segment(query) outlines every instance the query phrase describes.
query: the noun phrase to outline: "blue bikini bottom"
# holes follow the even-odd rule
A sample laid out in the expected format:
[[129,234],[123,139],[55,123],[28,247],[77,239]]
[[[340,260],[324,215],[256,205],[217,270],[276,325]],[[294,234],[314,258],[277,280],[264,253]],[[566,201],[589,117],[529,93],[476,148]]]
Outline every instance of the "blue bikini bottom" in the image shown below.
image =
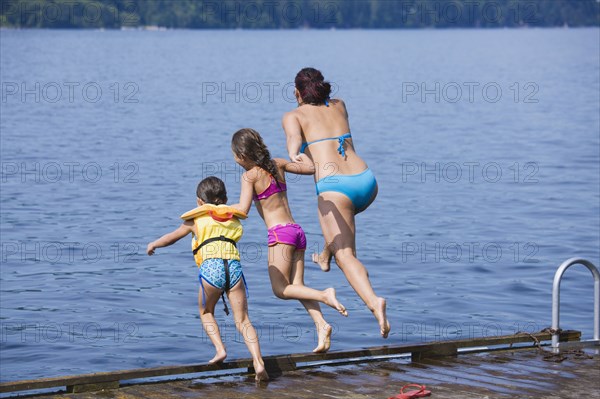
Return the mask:
[[371,170],[368,168],[361,173],[352,175],[333,175],[320,179],[316,184],[316,191],[318,195],[324,192],[338,192],[348,197],[354,205],[355,213],[359,213],[363,211],[369,206],[372,201],[377,189],[377,182]]

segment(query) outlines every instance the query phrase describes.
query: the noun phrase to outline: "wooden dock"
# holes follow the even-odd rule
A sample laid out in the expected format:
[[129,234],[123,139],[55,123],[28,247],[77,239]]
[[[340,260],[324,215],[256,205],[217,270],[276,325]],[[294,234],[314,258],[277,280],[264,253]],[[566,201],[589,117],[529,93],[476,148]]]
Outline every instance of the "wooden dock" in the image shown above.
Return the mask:
[[[34,397],[63,399],[136,398],[338,398],[387,398],[396,394],[403,385],[410,383],[425,384],[432,392],[432,398],[498,398],[507,397],[530,398],[600,398],[600,357],[597,346],[591,351],[569,349],[557,355],[542,345],[551,338],[548,332],[533,334],[520,334],[496,337],[371,348],[322,354],[300,354],[268,357],[264,360],[273,379],[267,383],[255,384],[249,367],[252,363],[247,359],[224,363],[219,366],[205,364],[132,370],[36,380],[0,383],[0,392],[9,393],[31,389],[66,387],[67,392],[38,395]],[[566,331],[561,334],[561,341],[578,341],[581,334],[576,331]],[[150,382],[145,378],[168,375],[177,376],[178,380]]]

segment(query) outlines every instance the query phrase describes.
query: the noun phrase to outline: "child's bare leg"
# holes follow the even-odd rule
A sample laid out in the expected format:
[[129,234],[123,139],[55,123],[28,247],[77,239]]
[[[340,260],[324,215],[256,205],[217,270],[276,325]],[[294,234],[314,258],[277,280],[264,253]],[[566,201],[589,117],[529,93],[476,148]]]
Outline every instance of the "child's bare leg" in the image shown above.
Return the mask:
[[333,254],[325,241],[323,249],[320,253],[312,253],[312,261],[320,266],[321,270],[325,272],[330,272],[330,266]]
[[334,288],[329,288],[323,291],[319,291],[305,286],[303,281],[304,269],[304,251],[296,250],[294,246],[283,244],[278,244],[269,248],[269,273],[273,290],[276,296],[282,299],[299,299],[315,323],[318,336],[318,344],[313,352],[326,352],[330,347],[330,340],[332,328],[323,317],[319,304],[321,302],[337,310],[343,315],[348,316],[345,307],[337,300]]
[[257,333],[250,321],[248,313],[247,301],[244,283],[241,278],[240,281],[228,292],[228,296],[233,312],[235,322],[238,330],[243,337],[247,347],[252,357],[257,381],[264,381],[270,379],[266,371],[262,357]]
[[[318,341],[318,345],[312,351],[316,353],[326,352],[330,349],[331,341],[332,327],[325,321],[318,302],[314,300],[305,300],[299,300],[303,305],[315,323]],[[293,286],[304,286],[304,250],[295,250],[293,254],[294,257],[291,272],[291,281]],[[338,303],[335,295],[335,291],[332,287],[322,291],[328,299],[325,302],[332,303]],[[348,316],[344,307],[340,304],[343,316]]]
[[[315,301],[323,303],[335,309],[344,316],[348,316],[345,308],[337,299],[334,288],[330,288],[320,291],[307,287],[303,283],[304,257],[304,251],[296,251],[294,246],[285,244],[279,244],[269,247],[269,274],[274,294],[281,299],[293,299]],[[301,279],[294,278],[295,273],[301,273]]]
[[216,352],[215,356],[208,363],[213,363],[222,362],[227,356],[224,344],[223,344],[218,325],[214,317],[214,312],[215,306],[219,299],[221,291],[202,280],[205,292],[205,305],[202,304],[202,288],[199,289],[198,299],[200,315],[203,327],[215,348]]
[[317,346],[313,350],[313,352],[318,353],[326,352],[330,349],[332,328],[326,321],[323,316],[318,302],[310,300],[300,300],[300,301],[314,322],[316,327],[318,342]]
[[[322,353],[326,352],[330,349],[332,328],[325,320],[321,311],[319,303],[317,301],[309,300],[299,300],[303,305],[315,323],[317,335],[318,344],[313,350],[314,353]],[[294,259],[291,272],[291,284],[304,286],[304,251],[296,250],[294,253]]]

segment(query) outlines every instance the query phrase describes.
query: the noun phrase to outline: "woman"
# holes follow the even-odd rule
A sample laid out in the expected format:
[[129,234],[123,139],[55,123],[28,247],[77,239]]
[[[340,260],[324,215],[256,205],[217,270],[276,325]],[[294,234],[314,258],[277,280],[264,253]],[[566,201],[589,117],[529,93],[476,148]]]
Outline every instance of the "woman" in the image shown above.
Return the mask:
[[303,152],[315,163],[315,177],[318,200],[319,219],[326,244],[321,254],[313,254],[313,260],[325,271],[329,271],[332,255],[353,288],[373,313],[379,324],[381,335],[386,339],[391,328],[386,316],[386,300],[375,294],[369,280],[366,268],[356,257],[355,234],[355,215],[366,209],[374,201],[378,190],[376,180],[365,162],[355,152],[349,126],[348,116],[344,102],[339,99],[330,100],[331,85],[325,81],[321,72],[313,68],[304,68],[295,76],[295,95],[298,102],[298,108],[283,115],[282,123],[287,139],[287,148],[291,161],[302,162]]

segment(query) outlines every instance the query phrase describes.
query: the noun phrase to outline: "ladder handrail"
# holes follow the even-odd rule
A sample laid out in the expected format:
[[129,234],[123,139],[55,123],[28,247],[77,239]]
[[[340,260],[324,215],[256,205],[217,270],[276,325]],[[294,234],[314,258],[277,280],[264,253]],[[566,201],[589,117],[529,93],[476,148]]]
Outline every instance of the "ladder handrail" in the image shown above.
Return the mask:
[[560,286],[561,279],[565,271],[571,266],[577,264],[581,264],[587,267],[591,272],[594,278],[594,333],[593,340],[600,340],[600,273],[596,267],[589,261],[581,258],[574,257],[565,261],[560,265],[555,274],[553,283],[552,304],[552,348],[558,348],[559,344],[559,340]]

